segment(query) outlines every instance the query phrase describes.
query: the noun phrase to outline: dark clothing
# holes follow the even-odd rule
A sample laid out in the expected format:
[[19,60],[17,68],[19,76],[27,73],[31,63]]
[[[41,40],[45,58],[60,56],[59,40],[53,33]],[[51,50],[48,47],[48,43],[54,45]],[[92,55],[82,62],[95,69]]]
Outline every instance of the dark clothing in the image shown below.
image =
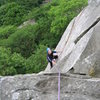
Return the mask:
[[51,54],[47,54],[48,63],[49,61],[50,63],[51,69],[53,66],[52,62],[53,60],[58,58],[58,55],[52,55],[57,52],[56,51],[52,51],[52,53]]
[[53,66],[52,62],[51,61],[50,63],[51,69]]

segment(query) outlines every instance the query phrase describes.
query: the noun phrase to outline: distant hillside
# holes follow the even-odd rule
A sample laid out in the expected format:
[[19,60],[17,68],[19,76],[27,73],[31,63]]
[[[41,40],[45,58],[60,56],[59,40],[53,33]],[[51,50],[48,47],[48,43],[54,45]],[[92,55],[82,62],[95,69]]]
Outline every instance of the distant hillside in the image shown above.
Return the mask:
[[[67,26],[72,19],[87,5],[88,1],[86,0],[52,0],[52,2],[50,2],[44,5],[41,5],[43,1],[44,0],[1,0],[0,3],[0,51],[0,75],[12,75],[19,74],[32,73],[36,73],[41,71],[44,70],[47,64],[46,57],[46,47],[48,46],[52,48],[55,48],[61,37]],[[29,22],[21,28],[18,27],[23,24],[25,22]],[[29,21],[33,21],[35,22],[34,24],[30,24],[31,22]]]

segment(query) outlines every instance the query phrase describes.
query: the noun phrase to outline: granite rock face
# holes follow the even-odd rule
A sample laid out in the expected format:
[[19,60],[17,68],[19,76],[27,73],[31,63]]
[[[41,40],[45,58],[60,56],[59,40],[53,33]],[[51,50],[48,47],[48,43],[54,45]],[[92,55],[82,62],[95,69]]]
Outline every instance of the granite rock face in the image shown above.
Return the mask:
[[[100,63],[98,62],[99,58],[98,58],[94,60],[92,59],[96,58],[96,55],[92,56],[94,54],[99,52],[100,48],[100,0],[89,0],[89,5],[85,8],[83,10],[77,17],[73,19],[65,31],[61,39],[56,48],[56,50],[60,50],[63,51],[59,56],[58,62],[51,71],[50,68],[49,64],[44,72],[49,72],[54,73],[59,71],[63,73],[67,73],[71,69],[73,68],[74,69],[74,73],[85,74],[90,75],[90,73],[89,73],[92,68],[94,68],[94,72],[97,74],[99,74],[100,70]],[[87,58],[89,58],[88,61],[87,63]],[[99,77],[100,77],[100,75],[96,75]],[[98,69],[98,73],[97,71],[97,68]],[[96,67],[93,67],[94,66]]]
[[[50,68],[49,63],[46,69],[42,72],[38,74],[11,76],[4,77],[0,77],[0,100],[58,100],[58,70],[62,73],[60,79],[61,77],[61,89],[60,100],[100,100],[100,0],[89,0],[89,4],[77,17],[73,19],[65,31],[61,39],[56,48],[56,50],[60,50],[64,52],[59,54],[59,58],[56,65],[50,70]],[[92,75],[96,77],[95,78],[91,77]]]
[[[49,74],[45,75],[41,74],[43,75],[22,75],[11,77],[2,77],[0,80],[0,100],[58,100],[58,78],[57,74]],[[61,96],[60,94],[61,99],[59,100],[100,100],[100,79],[92,79],[88,77],[82,76],[76,76],[66,75],[62,74],[61,77]]]
[[98,6],[100,4],[100,0],[88,0],[88,4],[94,6]]

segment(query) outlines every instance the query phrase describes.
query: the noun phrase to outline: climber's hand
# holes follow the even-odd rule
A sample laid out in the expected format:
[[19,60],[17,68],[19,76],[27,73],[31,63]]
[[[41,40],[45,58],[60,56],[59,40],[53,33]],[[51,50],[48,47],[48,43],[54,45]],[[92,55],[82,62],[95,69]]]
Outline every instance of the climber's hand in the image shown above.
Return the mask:
[[54,60],[52,62],[54,66],[56,63],[56,61]]

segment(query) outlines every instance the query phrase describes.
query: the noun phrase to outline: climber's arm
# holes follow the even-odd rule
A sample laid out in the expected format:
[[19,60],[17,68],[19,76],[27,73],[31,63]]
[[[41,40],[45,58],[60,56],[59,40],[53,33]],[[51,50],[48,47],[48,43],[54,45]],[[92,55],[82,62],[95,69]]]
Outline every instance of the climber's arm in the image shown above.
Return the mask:
[[62,53],[62,51],[53,51],[53,53]]
[[53,62],[52,61],[49,57],[49,55],[47,58],[49,62]]

